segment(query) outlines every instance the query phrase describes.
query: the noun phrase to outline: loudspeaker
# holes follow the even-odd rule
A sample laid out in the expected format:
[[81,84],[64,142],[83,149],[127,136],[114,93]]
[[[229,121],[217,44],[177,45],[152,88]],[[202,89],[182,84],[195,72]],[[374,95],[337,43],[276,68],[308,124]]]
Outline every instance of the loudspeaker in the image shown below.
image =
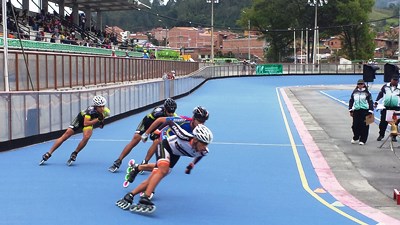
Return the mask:
[[380,70],[378,69],[380,68],[374,65],[370,65],[364,64],[363,67],[363,80],[366,82],[373,82],[376,77],[375,78],[376,70]]
[[384,82],[390,82],[393,76],[397,75],[398,77],[399,75],[399,67],[396,65],[391,64],[387,63],[384,66]]

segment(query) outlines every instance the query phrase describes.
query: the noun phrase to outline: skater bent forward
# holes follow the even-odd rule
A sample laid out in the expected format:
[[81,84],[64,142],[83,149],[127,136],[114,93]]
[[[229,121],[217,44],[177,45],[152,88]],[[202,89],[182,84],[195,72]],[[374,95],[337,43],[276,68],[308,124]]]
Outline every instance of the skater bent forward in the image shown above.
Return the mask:
[[[181,156],[195,157],[194,159],[186,168],[185,174],[189,174],[194,167],[203,157],[207,155],[209,151],[207,147],[212,141],[213,137],[212,132],[204,125],[200,124],[195,127],[192,135],[175,123],[169,124],[169,126],[175,134],[167,138],[162,140],[158,147],[158,151],[156,153],[157,161],[156,166],[149,177],[135,188],[135,189],[116,202],[116,205],[122,209],[126,209],[130,208],[130,211],[139,212],[145,212],[150,213],[154,211],[155,207],[149,198],[154,191],[159,182],[163,179],[176,164]],[[140,198],[138,205],[134,205],[133,202],[134,196],[142,192],[145,192]]]
[[92,134],[94,125],[99,124],[99,128],[103,128],[104,124],[104,118],[109,116],[110,111],[106,106],[106,99],[102,96],[98,95],[93,98],[93,105],[82,111],[78,113],[76,117],[71,123],[63,135],[57,139],[49,151],[44,154],[40,163],[40,165],[47,161],[62,143],[72,136],[78,130],[82,129],[83,133],[83,137],[76,148],[74,152],[72,152],[70,158],[67,162],[70,166],[72,162],[76,160],[77,154],[85,147],[89,140]]

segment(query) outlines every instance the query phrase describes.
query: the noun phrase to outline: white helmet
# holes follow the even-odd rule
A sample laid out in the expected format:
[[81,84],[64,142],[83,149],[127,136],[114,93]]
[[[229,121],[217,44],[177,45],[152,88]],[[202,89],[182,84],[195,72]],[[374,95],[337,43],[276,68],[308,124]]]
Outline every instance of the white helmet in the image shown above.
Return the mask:
[[200,141],[209,144],[212,142],[213,136],[212,132],[204,125],[203,124],[199,124],[194,128],[193,133],[194,137],[195,137]]
[[105,106],[107,102],[107,100],[103,97],[104,96],[98,95],[94,97],[93,100],[93,105],[96,106]]

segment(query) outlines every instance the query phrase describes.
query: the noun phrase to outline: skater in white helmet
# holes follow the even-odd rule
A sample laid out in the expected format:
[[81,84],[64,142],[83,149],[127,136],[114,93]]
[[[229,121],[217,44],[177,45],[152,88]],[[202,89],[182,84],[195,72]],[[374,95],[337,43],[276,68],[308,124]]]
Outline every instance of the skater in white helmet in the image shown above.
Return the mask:
[[[156,166],[149,177],[135,188],[135,189],[116,202],[117,206],[125,210],[129,208],[130,211],[142,213],[152,213],[156,208],[153,202],[149,198],[154,191],[156,187],[176,164],[181,156],[185,156],[195,158],[186,168],[185,174],[189,174],[194,167],[202,158],[208,154],[209,150],[207,146],[212,142],[213,136],[212,132],[204,125],[200,124],[195,127],[192,135],[173,122],[171,122],[169,126],[173,131],[175,135],[173,135],[165,139],[159,144],[158,151],[156,152],[157,162]],[[142,192],[143,192],[137,205],[133,203],[134,196]]]
[[145,142],[149,136],[153,142],[148,151],[145,158],[142,162],[142,164],[135,164],[135,160],[131,159],[128,164],[131,169],[127,169],[127,174],[123,185],[125,188],[131,183],[135,180],[136,175],[145,171],[152,171],[155,167],[156,163],[149,163],[150,159],[154,155],[161,140],[170,136],[174,135],[173,131],[168,127],[168,123],[175,122],[183,129],[191,134],[196,126],[199,124],[204,124],[209,118],[209,113],[205,107],[201,106],[198,106],[193,109],[193,116],[191,117],[184,116],[174,117],[161,117],[155,120],[147,130],[142,135],[142,141]]
[[99,128],[103,128],[104,124],[104,118],[110,115],[110,110],[105,106],[107,102],[103,96],[98,95],[93,98],[93,104],[84,110],[78,113],[78,114],[67,129],[63,135],[56,140],[50,150],[43,155],[41,161],[39,165],[41,165],[51,157],[54,152],[59,147],[78,130],[82,129],[83,135],[82,139],[79,143],[74,152],[72,152],[70,158],[67,162],[68,165],[71,165],[73,161],[75,161],[78,153],[85,147],[89,140],[92,134],[94,125],[99,124]]

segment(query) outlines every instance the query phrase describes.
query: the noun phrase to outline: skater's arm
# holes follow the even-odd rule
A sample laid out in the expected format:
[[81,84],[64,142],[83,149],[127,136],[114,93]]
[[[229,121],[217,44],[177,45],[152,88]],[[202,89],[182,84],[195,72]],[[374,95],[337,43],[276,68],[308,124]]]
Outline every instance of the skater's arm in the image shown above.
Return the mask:
[[196,164],[204,157],[202,156],[198,157],[196,157],[186,168],[185,172],[186,174],[190,174],[192,169],[193,169]]
[[169,125],[172,125],[172,122],[176,122],[178,123],[187,120],[187,117],[181,117],[176,116],[172,117],[160,117],[155,120],[145,132],[145,134],[149,135],[149,134],[153,133],[156,129],[160,130]]
[[83,126],[85,127],[88,126],[92,126],[99,122],[100,121],[99,118],[94,118],[96,119],[91,120],[91,116],[89,115],[85,115],[84,118]]
[[[160,125],[161,125],[166,122],[166,118],[168,117],[160,117],[156,119],[145,132],[145,134],[149,135],[151,133],[157,129],[157,128],[161,129]],[[165,124],[164,128],[166,126]]]

